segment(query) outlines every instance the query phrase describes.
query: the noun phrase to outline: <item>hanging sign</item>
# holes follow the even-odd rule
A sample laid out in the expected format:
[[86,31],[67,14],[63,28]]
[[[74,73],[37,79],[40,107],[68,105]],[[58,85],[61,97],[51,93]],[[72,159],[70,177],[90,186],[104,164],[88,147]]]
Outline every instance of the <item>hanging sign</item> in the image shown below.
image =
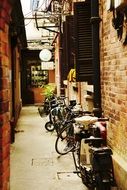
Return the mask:
[[39,57],[41,60],[47,62],[45,61],[50,61],[52,57],[52,54],[50,50],[48,49],[42,49],[39,54]]
[[54,70],[54,62],[52,61],[48,62],[41,62],[41,69],[44,70]]

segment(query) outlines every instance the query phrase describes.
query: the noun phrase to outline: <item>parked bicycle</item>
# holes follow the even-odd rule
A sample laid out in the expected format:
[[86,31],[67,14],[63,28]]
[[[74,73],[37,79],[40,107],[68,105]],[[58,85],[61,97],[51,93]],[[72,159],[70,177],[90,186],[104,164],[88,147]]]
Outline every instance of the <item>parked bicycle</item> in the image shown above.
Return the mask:
[[[113,169],[112,156],[112,150],[108,147],[106,145],[106,124],[107,118],[99,118],[91,116],[81,116],[83,117],[76,118],[74,122],[70,121],[69,124],[66,129],[63,129],[57,138],[55,146],[57,152],[62,155],[69,153],[67,152],[72,152],[73,157],[76,170],[74,173],[77,173],[81,177],[83,184],[84,184],[91,190],[111,190],[111,187],[115,185],[114,173]],[[83,144],[85,151],[82,158],[81,152],[82,144]]]
[[58,133],[61,126],[60,123],[61,125],[61,123],[64,119],[66,112],[66,108],[65,110],[66,106],[65,101],[65,97],[58,97],[56,100],[55,104],[52,104],[50,108],[49,117],[49,121],[45,123],[45,129],[50,132],[54,131],[54,130]]
[[[66,105],[65,100],[66,97],[59,97],[57,102],[58,103],[54,105],[54,106],[50,111],[49,116],[49,120],[50,121],[46,122],[45,126],[46,130],[50,131],[54,131],[55,130],[57,134],[65,127],[66,123],[66,121],[75,117],[76,115],[77,117],[77,112],[78,114],[80,109],[79,105],[72,104],[68,106]],[[77,107],[78,105],[78,109]]]
[[55,104],[57,99],[56,98],[56,97],[53,93],[52,96],[48,97],[46,97],[41,106],[38,107],[38,112],[41,117],[45,116],[44,115],[44,114],[47,115],[51,112],[50,111],[52,104]]
[[[55,142],[55,148],[57,153],[63,155],[67,154],[69,152],[75,148],[77,142],[75,137],[76,137],[74,133],[74,128],[75,124],[74,126],[75,121],[74,119],[78,117],[80,118],[83,115],[91,114],[91,112],[83,111],[78,111],[78,112],[74,110],[74,111],[70,109],[69,110],[69,114],[67,118],[66,119],[63,124],[64,126],[58,136]],[[83,136],[85,134],[89,134],[89,131],[87,130],[86,130],[82,131]]]

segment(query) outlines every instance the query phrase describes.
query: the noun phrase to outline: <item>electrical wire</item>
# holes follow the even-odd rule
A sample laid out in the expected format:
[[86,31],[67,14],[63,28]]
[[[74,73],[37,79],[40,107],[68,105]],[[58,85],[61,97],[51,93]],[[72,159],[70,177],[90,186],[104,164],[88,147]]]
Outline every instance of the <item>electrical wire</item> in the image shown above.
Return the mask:
[[35,11],[35,12],[39,10],[46,2],[48,0],[43,0],[42,4],[35,10],[33,11],[33,10],[25,14],[24,17],[29,17],[29,15],[30,15]]
[[32,14],[33,11],[31,11],[29,12],[25,14],[24,13],[24,17],[28,17],[31,13]]
[[43,0],[42,4],[36,9],[39,10],[44,4],[45,6],[46,1],[47,0]]
[[30,19],[30,21],[26,24],[24,25],[27,26],[31,23],[32,19]]

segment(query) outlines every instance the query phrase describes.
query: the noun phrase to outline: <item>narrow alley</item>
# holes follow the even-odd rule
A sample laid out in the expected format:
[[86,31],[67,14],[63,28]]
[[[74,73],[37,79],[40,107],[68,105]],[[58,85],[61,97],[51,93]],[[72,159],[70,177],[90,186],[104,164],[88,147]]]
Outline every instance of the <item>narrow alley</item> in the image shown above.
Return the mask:
[[[59,156],[56,152],[55,147],[56,133],[47,132],[44,126],[47,119],[46,117],[41,118],[38,112],[38,106],[53,96],[57,98],[62,97],[66,97],[65,103],[67,106],[75,103],[80,106],[83,110],[90,112],[99,118],[102,117],[108,118],[106,125],[102,123],[105,133],[101,130],[97,130],[97,136],[102,137],[106,145],[106,155],[109,153],[108,160],[104,153],[104,161],[98,156],[100,160],[97,164],[106,164],[106,167],[99,167],[99,171],[104,169],[104,179],[94,175],[92,179],[96,181],[95,186],[106,183],[115,179],[118,190],[127,190],[127,90],[127,0],[25,0],[0,0],[0,190],[40,190],[44,189],[49,190],[63,190],[67,189],[74,190],[87,190],[80,178],[73,172],[75,169],[71,153],[64,156]],[[97,162],[93,162],[95,170]],[[110,175],[105,174],[111,169]],[[14,139],[14,129],[15,131],[15,142]]]
[[59,157],[59,156],[55,151],[54,145],[56,137],[55,131],[54,133],[47,132],[44,127],[47,117],[41,118],[38,113],[38,106],[27,106],[23,107],[17,124],[16,131],[15,143],[11,144],[10,170],[11,168],[10,183],[10,190],[42,190],[44,189],[49,190],[63,190],[67,189],[72,190],[76,189],[77,190],[86,190],[85,186],[82,183],[80,178],[72,172],[75,170],[71,154]]

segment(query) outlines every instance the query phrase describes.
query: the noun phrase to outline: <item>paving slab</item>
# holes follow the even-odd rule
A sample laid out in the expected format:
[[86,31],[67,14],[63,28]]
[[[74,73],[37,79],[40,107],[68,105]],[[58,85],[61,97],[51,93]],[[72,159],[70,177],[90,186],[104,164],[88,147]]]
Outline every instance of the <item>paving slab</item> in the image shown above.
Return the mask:
[[49,120],[45,115],[42,119],[38,113],[38,106],[26,106],[22,108],[22,110],[17,125],[16,129],[15,142],[11,146],[11,150],[10,163],[11,167],[10,178],[10,190],[68,190],[66,189],[72,190],[76,189],[77,190],[88,190],[82,183],[80,178],[75,174],[73,172],[75,169],[71,153],[67,155],[61,156],[58,155],[55,150],[55,143],[56,135],[55,133],[47,132],[44,127],[46,121]]

